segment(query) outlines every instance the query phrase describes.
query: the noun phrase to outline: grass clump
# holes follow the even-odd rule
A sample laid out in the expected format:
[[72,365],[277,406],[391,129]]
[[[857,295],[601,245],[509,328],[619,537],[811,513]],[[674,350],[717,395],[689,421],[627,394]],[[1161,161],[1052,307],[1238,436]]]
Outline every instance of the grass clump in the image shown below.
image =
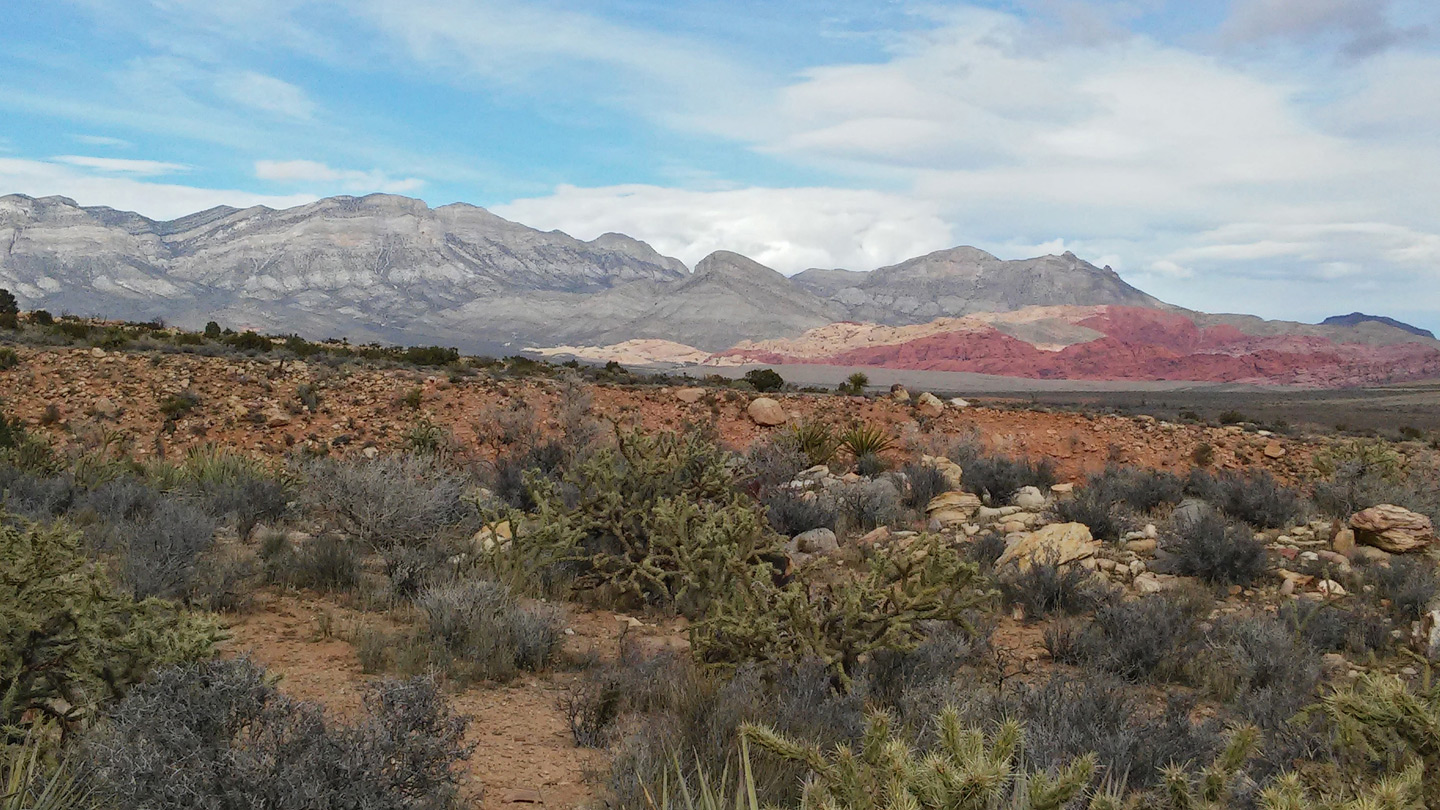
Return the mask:
[[1046,647],[1057,661],[1088,666],[1132,682],[1177,680],[1183,677],[1187,663],[1204,639],[1198,625],[1199,619],[1209,610],[1210,601],[1199,594],[1186,591],[1155,593],[1130,602],[1119,602],[1102,607],[1088,625],[1082,626],[1061,622],[1048,629],[1045,638]]
[[1026,569],[1009,572],[1000,580],[1000,588],[1005,604],[1022,606],[1026,618],[1032,620],[1052,615],[1076,615],[1089,612],[1112,600],[1116,594],[1111,587],[1092,572],[1079,565],[1056,565],[1053,560],[1036,560]]
[[1243,521],[1259,529],[1282,528],[1293,524],[1302,515],[1302,500],[1297,492],[1282,485],[1266,470],[1240,472],[1225,470],[1214,473],[1204,470],[1196,469],[1191,471],[1185,486],[1186,492],[1210,503],[1232,518]]

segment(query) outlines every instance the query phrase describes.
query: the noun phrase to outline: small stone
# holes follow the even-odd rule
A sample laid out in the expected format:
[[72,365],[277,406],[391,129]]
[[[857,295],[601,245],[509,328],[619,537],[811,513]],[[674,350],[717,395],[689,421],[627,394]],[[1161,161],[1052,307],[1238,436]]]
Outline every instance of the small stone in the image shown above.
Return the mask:
[[362,454],[368,459],[374,459],[378,457],[379,453],[379,449],[373,446],[369,446],[362,449]]
[[1263,452],[1266,457],[1273,459],[1278,459],[1284,457],[1286,453],[1285,447],[1277,441],[1271,441],[1266,444]]
[[696,403],[704,397],[705,393],[705,389],[696,387],[678,389],[675,393],[676,399],[684,403],[691,404]]
[[1341,585],[1333,580],[1326,579],[1320,581],[1317,586],[1317,591],[1323,595],[1330,598],[1339,598],[1347,595],[1347,593]]
[[1165,588],[1153,573],[1146,572],[1134,578],[1133,583],[1137,591],[1142,594],[1151,594],[1158,593]]
[[885,526],[881,526],[864,535],[854,542],[861,546],[871,546],[883,543],[890,538],[891,532],[889,528]]
[[511,789],[504,794],[501,799],[502,803],[544,804],[543,796],[538,791],[531,789]]
[[1045,496],[1035,486],[1026,486],[1019,489],[1011,498],[1011,505],[1027,510],[1043,509],[1047,502]]
[[1152,538],[1133,539],[1125,543],[1124,548],[1128,551],[1138,554],[1150,555],[1154,554],[1157,548],[1157,540]]
[[1356,539],[1354,530],[1347,527],[1338,529],[1331,541],[1331,546],[1334,552],[1347,556],[1351,556],[1354,552],[1356,545]]
[[962,409],[970,407],[971,403],[964,399],[959,397],[955,397],[947,401],[947,403],[951,408]]
[[110,398],[102,396],[94,402],[93,409],[96,414],[103,417],[114,417],[118,412],[118,408]]
[[1051,492],[1056,495],[1064,495],[1072,493],[1075,485],[1069,481],[1055,484],[1050,487]]
[[1289,596],[1294,594],[1296,587],[1296,580],[1292,578],[1286,578],[1282,583],[1279,589],[1281,595]]
[[920,394],[916,401],[916,410],[923,416],[934,418],[942,414],[944,410],[944,403],[928,391]]

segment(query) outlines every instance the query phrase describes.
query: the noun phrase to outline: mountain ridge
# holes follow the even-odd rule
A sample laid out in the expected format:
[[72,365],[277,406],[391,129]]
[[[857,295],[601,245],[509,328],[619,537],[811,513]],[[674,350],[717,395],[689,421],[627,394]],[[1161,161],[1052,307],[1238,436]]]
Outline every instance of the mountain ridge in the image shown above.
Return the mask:
[[[1397,321],[1369,315],[1353,323],[1300,324],[1233,315],[1192,312],[1155,298],[1124,281],[1112,268],[1097,266],[1069,253],[1006,261],[976,247],[957,246],[870,270],[810,269],[789,277],[737,253],[718,249],[691,268],[640,240],[612,231],[585,242],[561,231],[541,231],[463,202],[432,207],[417,199],[391,194],[329,197],[289,208],[218,206],[166,221],[57,196],[37,198],[15,194],[0,196],[0,281],[27,307],[142,321],[157,318],[193,329],[212,319],[233,327],[363,342],[439,343],[478,353],[512,352],[521,348],[604,346],[656,340],[704,355],[767,341],[797,339],[832,323],[910,327],[969,317],[993,334],[986,346],[1009,346],[1032,367],[1067,373],[1021,346],[1052,353],[1130,333],[1143,322],[1158,336],[1184,344],[1191,329],[1210,336],[1209,352],[1230,351],[1226,347],[1282,347],[1293,366],[1303,355],[1350,343],[1374,346],[1435,341]],[[1123,322],[1088,325],[1094,307],[1109,307]],[[1002,314],[1050,307],[1054,313],[1009,319]],[[1154,320],[1145,312],[1164,313],[1180,320]],[[947,362],[927,348],[927,362]],[[961,351],[954,338],[939,341]]]

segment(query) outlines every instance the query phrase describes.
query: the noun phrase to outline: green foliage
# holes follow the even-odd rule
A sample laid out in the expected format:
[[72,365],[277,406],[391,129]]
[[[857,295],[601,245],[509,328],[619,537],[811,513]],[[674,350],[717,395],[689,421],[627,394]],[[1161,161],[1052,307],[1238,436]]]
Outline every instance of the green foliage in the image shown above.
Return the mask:
[[14,295],[7,289],[0,288],[0,327],[12,329],[18,328],[18,317],[19,309],[18,302]]
[[183,417],[200,405],[200,398],[194,393],[188,390],[168,395],[160,401],[159,410],[166,418],[166,422],[173,422]]
[[743,375],[743,380],[747,382],[758,392],[772,392],[781,390],[786,383],[779,373],[771,369],[754,369]]
[[273,343],[270,338],[261,335],[253,331],[248,330],[230,337],[225,341],[237,350],[244,351],[269,352],[273,347]]
[[19,355],[11,347],[0,348],[0,370],[8,370],[14,368],[19,365],[20,361]]
[[863,395],[869,383],[869,379],[867,375],[862,372],[854,372],[844,382],[840,383],[837,389],[839,393],[851,395]]
[[437,346],[418,346],[406,348],[401,356],[404,361],[421,366],[441,366],[458,361],[461,354],[456,349]]
[[210,321],[205,324],[203,332],[206,338],[212,340],[219,340],[222,335],[222,330],[218,323],[214,321]]
[[808,582],[802,574],[781,586],[767,572],[756,570],[749,578],[736,578],[702,621],[691,626],[691,642],[699,660],[710,665],[735,666],[750,661],[769,663],[818,659],[845,685],[867,655],[882,650],[910,651],[924,638],[927,622],[941,621],[967,625],[966,613],[992,596],[981,588],[978,566],[962,560],[958,552],[936,536],[921,536],[902,549],[875,554],[865,575],[857,577],[842,576],[822,582]]
[[1318,709],[1334,724],[1340,742],[1367,759],[1384,764],[1387,772],[1394,774],[1413,767],[1423,768],[1425,798],[1432,803],[1440,801],[1440,686],[1428,683],[1414,690],[1397,677],[1380,673],[1365,673],[1353,683],[1342,685],[1322,699]]
[[0,810],[85,810],[98,806],[76,784],[74,779],[63,766],[54,765],[46,758],[40,734],[30,734],[21,744],[0,749]]
[[296,390],[296,398],[305,409],[313,414],[319,409],[319,393],[314,386],[308,383],[301,383]]
[[804,421],[794,425],[783,434],[781,440],[804,455],[812,466],[829,463],[839,449],[839,442],[832,427],[827,423],[816,421]]
[[54,324],[54,317],[49,311],[42,309],[31,311],[29,318],[30,322],[40,326],[49,326]]
[[408,390],[401,400],[401,404],[412,410],[419,410],[423,401],[423,389],[416,387]]
[[73,724],[96,706],[120,696],[154,666],[208,658],[221,635],[212,618],[183,611],[171,603],[156,599],[137,601],[119,593],[103,572],[81,554],[78,534],[61,525],[12,525],[8,515],[0,527],[0,733],[13,738],[24,735],[22,725],[32,713]]
[[1024,733],[1014,721],[1003,723],[989,739],[978,729],[964,728],[955,709],[947,708],[935,718],[937,744],[927,752],[919,751],[892,733],[890,716],[882,711],[869,712],[858,750],[852,746],[839,746],[829,753],[814,745],[798,742],[765,727],[747,724],[741,731],[748,742],[783,759],[804,763],[813,774],[799,806],[803,810],[875,810],[896,808],[944,808],[948,810],[986,810],[1004,805],[1031,810],[1059,810],[1084,792],[1096,769],[1095,755],[1079,757],[1056,774],[1026,773],[1021,765]]
[[577,590],[591,590],[605,602],[673,607],[693,616],[715,595],[725,593],[731,580],[748,578],[750,570],[779,554],[778,539],[769,530],[763,508],[735,489],[734,476],[723,452],[698,434],[647,436],[637,433],[621,434],[615,446],[603,448],[567,471],[561,481],[530,474],[526,483],[536,507],[532,517],[511,520],[519,529],[512,540],[492,554],[492,561],[517,587],[562,566],[576,574],[572,584]]
[[839,436],[841,446],[856,459],[869,455],[878,455],[894,447],[894,439],[880,427],[866,424],[856,424]]

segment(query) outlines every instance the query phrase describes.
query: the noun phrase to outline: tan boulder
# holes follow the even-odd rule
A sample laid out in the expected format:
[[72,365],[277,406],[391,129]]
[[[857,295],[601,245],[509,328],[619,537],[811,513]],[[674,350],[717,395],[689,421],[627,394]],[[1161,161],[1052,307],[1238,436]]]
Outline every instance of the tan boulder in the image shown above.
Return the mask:
[[980,499],[972,493],[953,491],[939,494],[927,504],[926,512],[932,524],[938,528],[947,528],[970,521],[981,505]]
[[909,392],[901,384],[897,383],[891,386],[890,394],[893,400],[900,402],[907,402],[911,399]]
[[1351,556],[1355,550],[1356,542],[1356,535],[1353,529],[1342,527],[1336,531],[1331,541],[1333,551],[1346,556]]
[[1026,535],[1006,550],[996,562],[996,567],[1013,563],[1021,570],[1027,570],[1033,562],[1042,561],[1061,565],[1092,557],[1102,544],[1094,539],[1088,527],[1080,523],[1058,523],[1048,525],[1039,530]]
[[758,397],[750,403],[747,409],[747,414],[754,423],[761,426],[776,426],[784,424],[788,420],[788,415],[778,401],[767,397]]
[[917,397],[916,404],[916,408],[917,412],[924,416],[933,418],[941,415],[944,411],[944,403],[936,396],[928,392],[924,392]]
[[509,520],[498,521],[492,526],[482,527],[472,538],[472,542],[481,550],[488,553],[507,547],[513,538],[513,532]]
[[1350,518],[1350,526],[1355,532],[1357,541],[1393,553],[1404,553],[1422,549],[1436,539],[1433,524],[1428,517],[1392,504],[1381,504],[1358,512]]
[[675,393],[675,398],[683,403],[692,404],[701,400],[705,394],[705,389],[697,387],[679,388]]
[[960,465],[943,456],[922,455],[921,460],[922,464],[933,468],[940,472],[945,478],[951,490],[959,490],[962,484],[963,470]]
[[1273,459],[1278,459],[1283,457],[1287,454],[1284,446],[1277,441],[1272,440],[1265,445],[1263,452],[1266,457]]

